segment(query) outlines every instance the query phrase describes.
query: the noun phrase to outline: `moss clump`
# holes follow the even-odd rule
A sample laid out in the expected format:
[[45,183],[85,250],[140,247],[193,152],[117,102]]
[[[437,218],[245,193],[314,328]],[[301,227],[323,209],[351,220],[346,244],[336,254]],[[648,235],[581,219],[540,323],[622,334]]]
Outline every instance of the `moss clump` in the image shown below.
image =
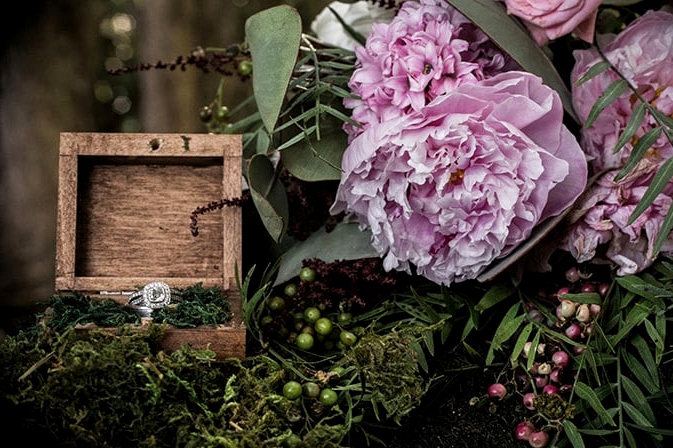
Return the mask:
[[402,418],[410,413],[420,402],[429,387],[429,383],[421,373],[416,353],[413,348],[417,343],[417,337],[409,332],[392,331],[382,335],[371,333],[365,334],[353,348],[343,354],[356,367],[364,386],[369,393],[369,400],[374,408],[375,414],[379,417],[378,405],[382,405],[386,412],[385,419],[391,419],[399,424]]
[[216,361],[213,351],[185,348],[169,354],[157,350],[156,342],[161,336],[164,326],[151,324],[146,332],[123,327],[115,334],[101,330],[78,332],[71,327],[62,332],[54,332],[43,324],[6,338],[0,345],[0,403],[3,413],[3,435],[9,439],[13,435],[28,445],[57,446],[223,447],[281,447],[294,440],[300,446],[337,446],[344,432],[339,417],[330,425],[328,420],[339,416],[338,408],[324,417],[325,423],[309,427],[291,416],[302,413],[297,404],[276,393],[287,374],[277,363],[266,357],[254,357]]

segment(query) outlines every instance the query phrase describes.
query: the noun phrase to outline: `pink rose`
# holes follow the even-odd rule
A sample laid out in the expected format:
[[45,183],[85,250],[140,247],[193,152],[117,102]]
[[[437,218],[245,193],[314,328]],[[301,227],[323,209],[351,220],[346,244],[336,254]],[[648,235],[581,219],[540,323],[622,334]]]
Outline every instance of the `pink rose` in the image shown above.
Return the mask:
[[342,163],[343,172],[332,213],[346,212],[364,228],[372,229],[373,245],[383,257],[385,269],[409,270],[413,264],[418,274],[438,283],[447,284],[475,278],[494,260],[507,254],[528,238],[536,224],[568,208],[584,189],[587,176],[586,162],[577,140],[562,124],[563,108],[558,95],[531,73],[511,71],[473,84],[465,83],[437,98],[422,109],[369,126],[351,142],[344,155]]
[[598,9],[603,0],[501,0],[506,4],[508,13],[521,19],[535,41],[539,46],[543,46],[550,41],[573,32],[581,39],[588,42],[593,42],[593,37]]
[[[611,62],[642,95],[649,102],[666,115],[673,115],[673,14],[663,11],[650,11],[631,23],[625,30],[602,45],[603,52]],[[590,128],[581,130],[582,144],[591,161],[592,168],[596,172],[606,169],[621,168],[630,155],[635,140],[628,142],[616,155],[613,150],[630,117],[636,102],[631,92],[627,91],[605,109]],[[605,72],[580,85],[576,82],[592,66],[602,60],[597,50],[592,49],[574,51],[576,62],[571,74],[573,105],[581,121],[585,121],[595,101],[618,76],[612,71]],[[654,167],[673,156],[673,148],[663,134],[647,154],[648,163]],[[634,138],[638,138],[657,124],[648,113]]]
[[[465,82],[476,82],[503,71],[515,67],[510,58],[501,52],[478,27],[442,0],[405,1],[391,23],[375,23],[364,47],[356,47],[357,64],[349,84],[350,89],[359,98],[345,100],[344,105],[352,110],[352,118],[365,127],[371,123],[381,123],[411,112],[418,111],[435,99]],[[347,126],[351,139],[361,130]]]
[[[650,266],[658,255],[653,252],[653,245],[668,209],[673,202],[673,184],[668,184],[651,206],[630,225],[626,225],[636,206],[640,203],[654,173],[630,176],[618,183],[613,180],[619,170],[612,170],[601,176],[582,196],[568,218],[570,225],[562,243],[563,249],[569,252],[579,263],[605,257],[619,267],[617,275],[635,274]],[[670,256],[673,252],[673,239],[669,237],[662,247],[662,252]]]

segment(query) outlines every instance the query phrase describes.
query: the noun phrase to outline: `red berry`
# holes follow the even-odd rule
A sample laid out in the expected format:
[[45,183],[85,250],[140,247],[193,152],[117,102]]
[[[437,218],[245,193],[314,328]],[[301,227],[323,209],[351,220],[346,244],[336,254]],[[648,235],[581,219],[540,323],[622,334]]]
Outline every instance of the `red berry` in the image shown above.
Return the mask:
[[536,395],[535,393],[531,392],[529,393],[524,394],[523,399],[523,406],[530,410],[535,410],[534,402]]
[[524,420],[519,423],[515,429],[515,437],[517,440],[528,441],[531,435],[535,430],[535,426],[529,421]]
[[488,387],[488,395],[492,398],[497,398],[501,400],[507,396],[507,389],[503,384],[499,383],[495,383]]
[[553,363],[556,367],[562,368],[567,366],[569,362],[569,357],[568,353],[562,350],[560,350],[553,353],[551,359]]
[[543,430],[538,431],[534,431],[529,437],[528,441],[531,447],[536,448],[543,448],[547,446],[549,442],[549,436],[547,432]]

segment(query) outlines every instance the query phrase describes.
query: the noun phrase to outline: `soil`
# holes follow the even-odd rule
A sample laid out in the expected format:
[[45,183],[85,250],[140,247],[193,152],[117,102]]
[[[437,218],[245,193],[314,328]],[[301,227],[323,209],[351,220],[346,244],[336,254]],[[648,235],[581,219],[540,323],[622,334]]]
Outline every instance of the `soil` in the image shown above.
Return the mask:
[[[478,447],[519,448],[529,446],[513,438],[515,426],[527,415],[527,411],[515,397],[497,401],[487,396],[486,389],[489,385],[496,381],[499,371],[472,367],[472,363],[467,364],[465,355],[458,352],[438,353],[434,359],[436,379],[420,405],[403,421],[401,426],[372,432],[381,438],[387,448],[445,448]],[[351,440],[351,446],[356,447],[364,446],[361,441]]]

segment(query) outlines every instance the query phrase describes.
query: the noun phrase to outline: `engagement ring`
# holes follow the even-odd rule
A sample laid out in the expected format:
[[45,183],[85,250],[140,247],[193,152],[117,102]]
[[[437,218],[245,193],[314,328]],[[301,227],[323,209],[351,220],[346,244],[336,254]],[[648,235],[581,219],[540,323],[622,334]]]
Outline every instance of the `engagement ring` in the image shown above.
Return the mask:
[[153,310],[165,307],[171,303],[171,289],[165,282],[157,281],[146,284],[142,289],[131,294],[129,298],[128,305],[138,311],[142,315],[148,316]]

